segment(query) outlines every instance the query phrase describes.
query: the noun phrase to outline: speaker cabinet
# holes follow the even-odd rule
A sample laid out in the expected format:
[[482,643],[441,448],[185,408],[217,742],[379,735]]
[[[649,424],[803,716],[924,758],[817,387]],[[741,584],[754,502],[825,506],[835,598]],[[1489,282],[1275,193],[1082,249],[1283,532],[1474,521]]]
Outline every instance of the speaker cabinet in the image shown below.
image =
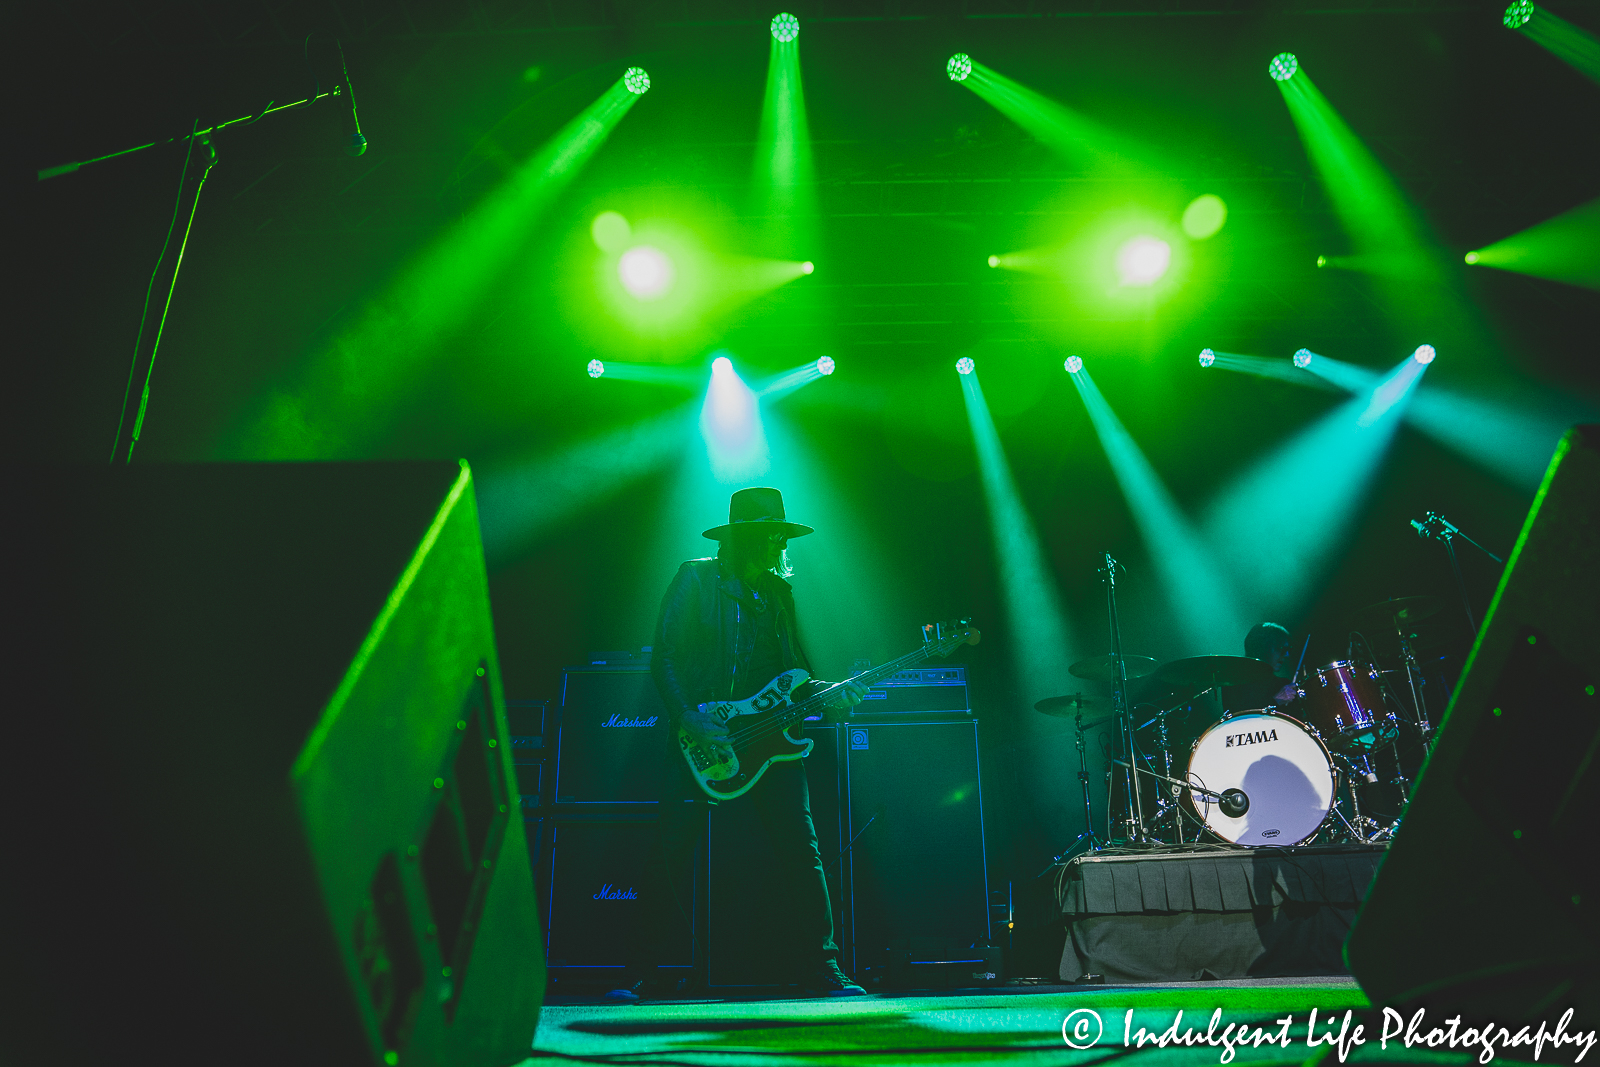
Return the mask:
[[1600,1006],[1600,872],[1591,855],[1600,834],[1600,771],[1593,760],[1600,738],[1600,426],[1576,426],[1562,440],[1524,525],[1395,840],[1385,857],[1346,944],[1347,963],[1374,1004],[1437,1003],[1443,1010],[1499,1020],[1549,1014],[1552,1024],[1564,1004],[1580,1006],[1579,1022],[1591,1023]]
[[0,1060],[46,1065],[123,1059],[178,1064],[511,1064],[528,1054],[545,980],[533,884],[516,799],[472,482],[464,463],[191,465],[8,471],[12,539],[4,593],[12,632],[4,647],[8,722],[0,945]]
[[891,984],[920,984],[927,968],[949,965],[972,972],[992,965],[992,959],[971,949],[991,936],[976,720],[964,719],[928,721],[853,721],[843,727],[844,773],[847,799],[843,831],[851,894],[845,924],[845,966],[861,979],[884,975]]
[[[655,954],[658,967],[689,968],[693,963],[697,862],[675,873],[676,885],[661,886],[650,869],[653,848],[661,819],[653,812],[610,813],[616,818],[595,817],[599,812],[549,818],[547,962],[555,981],[602,981]],[[647,937],[655,937],[658,953],[643,950]],[[651,894],[670,893],[668,900],[652,900]],[[648,924],[662,922],[664,929],[649,931]]]
[[667,771],[676,771],[663,756],[676,750],[668,737],[667,717],[647,665],[627,667],[571,668],[565,672],[554,796],[558,804],[654,804],[659,800]]

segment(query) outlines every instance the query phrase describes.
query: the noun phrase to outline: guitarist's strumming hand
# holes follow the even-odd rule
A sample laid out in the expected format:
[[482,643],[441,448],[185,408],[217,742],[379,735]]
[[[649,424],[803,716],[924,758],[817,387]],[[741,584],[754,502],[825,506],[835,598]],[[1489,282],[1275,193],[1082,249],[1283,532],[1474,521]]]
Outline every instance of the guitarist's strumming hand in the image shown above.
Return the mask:
[[680,721],[682,729],[692,738],[699,743],[727,747],[729,731],[725,723],[718,722],[704,706],[696,706],[685,711]]

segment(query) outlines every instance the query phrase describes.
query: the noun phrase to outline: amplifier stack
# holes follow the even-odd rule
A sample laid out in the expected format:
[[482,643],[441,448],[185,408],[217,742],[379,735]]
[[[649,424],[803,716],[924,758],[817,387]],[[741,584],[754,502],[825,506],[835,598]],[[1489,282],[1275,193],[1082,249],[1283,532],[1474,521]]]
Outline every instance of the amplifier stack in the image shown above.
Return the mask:
[[[807,722],[806,735],[816,743],[805,763],[821,858],[827,874],[843,968],[867,982],[884,985],[972,984],[974,976],[995,968],[990,932],[977,727],[962,666],[912,669],[879,682],[845,725]],[[538,842],[540,888],[547,925],[547,961],[552,984],[607,984],[623,972],[638,934],[644,894],[655,891],[644,874],[667,775],[677,773],[666,714],[649,673],[649,651],[602,654],[564,671],[561,702],[535,742],[531,734],[514,743],[531,847]],[[674,893],[696,904],[669,940],[679,950],[663,965],[684,972],[702,968],[711,987],[777,986],[795,978],[771,946],[775,921],[769,902],[779,893],[763,856],[768,848],[754,806],[736,801],[710,806],[695,863]],[[531,728],[544,713],[543,705],[511,703],[510,716]]]

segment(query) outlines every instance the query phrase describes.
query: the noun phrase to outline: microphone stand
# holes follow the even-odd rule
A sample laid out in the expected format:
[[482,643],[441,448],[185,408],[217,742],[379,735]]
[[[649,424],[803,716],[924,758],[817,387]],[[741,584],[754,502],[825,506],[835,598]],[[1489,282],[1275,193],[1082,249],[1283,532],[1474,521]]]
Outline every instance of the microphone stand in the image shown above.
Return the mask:
[[1478,631],[1467,588],[1454,546],[1454,538],[1460,537],[1495,562],[1503,564],[1503,560],[1466,535],[1457,527],[1436,513],[1429,511],[1422,523],[1411,519],[1410,524],[1421,537],[1441,540],[1445,545],[1469,626],[1475,639]]
[[[1106,584],[1112,667],[1112,682],[1114,713],[1118,720],[1124,753],[1129,763],[1136,761],[1136,751],[1133,718],[1127,690],[1126,665],[1122,649],[1116,599],[1116,571],[1120,565],[1109,553],[1105,553],[1102,572]],[[1151,843],[1146,830],[1136,775],[1127,775],[1128,807],[1123,819],[1126,837],[1130,843],[1141,845]]]

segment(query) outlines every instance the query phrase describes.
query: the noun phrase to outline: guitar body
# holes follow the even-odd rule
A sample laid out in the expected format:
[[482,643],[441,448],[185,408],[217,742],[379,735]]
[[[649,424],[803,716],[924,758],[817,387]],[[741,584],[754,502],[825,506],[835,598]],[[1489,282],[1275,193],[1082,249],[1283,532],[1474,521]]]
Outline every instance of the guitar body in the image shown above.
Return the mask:
[[815,742],[790,735],[799,725],[780,726],[780,714],[791,709],[794,693],[810,679],[806,671],[796,667],[777,676],[756,694],[744,700],[711,702],[700,706],[729,728],[732,745],[711,745],[694,740],[680,726],[677,737],[681,752],[701,789],[714,800],[728,800],[744,795],[758,782],[772,762],[797,760],[809,754]]

